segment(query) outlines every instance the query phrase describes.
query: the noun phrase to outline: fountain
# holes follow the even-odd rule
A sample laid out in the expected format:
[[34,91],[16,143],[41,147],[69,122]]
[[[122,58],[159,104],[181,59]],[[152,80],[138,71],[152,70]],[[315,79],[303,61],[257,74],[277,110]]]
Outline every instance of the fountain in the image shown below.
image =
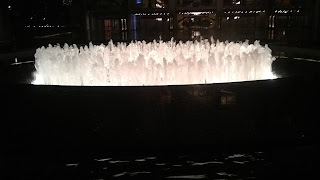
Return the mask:
[[[271,67],[274,60],[267,45],[263,46],[257,41],[250,45],[248,41],[238,43],[213,41],[212,39],[192,42],[163,41],[122,43],[103,45],[91,45],[80,47],[72,45],[42,47],[36,50],[34,63],[22,63],[9,66],[7,77],[12,77],[8,83],[1,84],[0,105],[4,119],[1,127],[5,127],[3,132],[14,145],[22,141],[26,146],[53,149],[61,146],[74,152],[84,148],[107,150],[114,149],[116,153],[120,149],[158,149],[185,148],[206,149],[211,146],[215,148],[226,145],[262,145],[270,143],[296,142],[298,123],[306,127],[302,132],[310,132],[316,134],[316,121],[313,117],[317,112],[316,106],[311,105],[319,100],[319,87],[315,78],[286,77],[275,80],[262,80],[276,78]],[[29,77],[32,71],[34,78]]]
[[210,40],[179,42],[173,40],[166,42],[155,40],[149,43],[142,41],[131,42],[130,44],[122,43],[115,44],[111,41],[106,45],[94,45],[91,43],[87,46],[78,48],[76,45],[71,45],[65,44],[64,47],[50,45],[46,48],[42,47],[36,50],[35,57],[35,64],[36,70],[32,84],[42,85],[61,85],[84,86],[147,86],[170,85],[195,84],[204,84],[228,82],[251,81],[265,79],[272,79],[276,78],[271,69],[271,65],[274,60],[267,45],[263,46],[257,41],[250,45],[248,41],[236,43],[232,42],[223,42],[215,41],[211,38]]

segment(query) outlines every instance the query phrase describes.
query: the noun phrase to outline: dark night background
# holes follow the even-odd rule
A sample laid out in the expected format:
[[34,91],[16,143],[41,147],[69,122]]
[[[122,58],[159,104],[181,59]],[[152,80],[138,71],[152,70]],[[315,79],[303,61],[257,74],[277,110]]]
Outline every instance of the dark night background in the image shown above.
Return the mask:
[[[297,178],[304,179],[317,176],[319,129],[318,115],[320,96],[319,79],[320,75],[319,14],[320,0],[134,0],[1,0],[0,7],[0,179],[220,179],[255,179]],[[28,84],[34,69],[34,54],[36,49],[43,46],[67,43],[81,45],[108,43],[111,39],[115,42],[130,42],[134,40],[169,40],[173,37],[177,41],[194,41],[212,37],[224,41],[254,41],[259,40],[261,44],[268,44],[276,60],[272,63],[272,69],[280,78],[275,80],[183,86],[129,87],[83,87],[37,86]]]
[[[116,41],[147,40],[159,39],[159,35],[165,40],[170,40],[172,36],[177,40],[189,40],[212,37],[216,39],[234,41],[254,40],[258,39],[265,43],[297,47],[318,48],[319,36],[319,0],[275,0],[271,1],[253,0],[181,0],[170,1],[166,0],[79,0],[32,0],[28,1],[10,0],[3,0],[1,4],[0,34],[1,52],[15,51],[28,48],[34,48],[51,43],[67,43],[86,44],[91,41],[95,43],[105,43],[112,39]],[[196,15],[188,14],[190,12],[204,12],[205,14]]]

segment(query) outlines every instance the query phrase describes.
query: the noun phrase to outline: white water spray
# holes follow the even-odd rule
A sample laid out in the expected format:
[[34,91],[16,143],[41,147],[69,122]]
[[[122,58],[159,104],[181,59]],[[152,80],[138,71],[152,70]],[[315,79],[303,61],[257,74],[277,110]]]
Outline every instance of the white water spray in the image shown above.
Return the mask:
[[34,75],[35,79],[31,84],[60,85],[91,86],[142,86],[165,85],[196,84],[247,81],[276,78],[271,69],[271,65],[274,59],[268,46],[263,46],[257,41],[253,44],[249,44],[248,41],[242,43],[226,42],[215,42],[212,38],[211,41],[205,40],[193,42],[189,41],[184,43],[172,40],[168,42],[159,41],[159,42],[154,41],[150,43],[143,41],[132,42],[128,44],[123,43],[113,44],[111,40],[108,45],[91,45],[79,48],[75,45],[70,46],[66,44],[62,47],[49,45],[47,48],[43,47],[37,49],[35,55],[35,63],[36,71]]

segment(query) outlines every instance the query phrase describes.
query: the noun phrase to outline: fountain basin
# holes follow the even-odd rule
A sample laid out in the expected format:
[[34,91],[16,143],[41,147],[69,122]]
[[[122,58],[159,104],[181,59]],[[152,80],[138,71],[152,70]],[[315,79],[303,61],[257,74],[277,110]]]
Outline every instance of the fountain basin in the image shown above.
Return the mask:
[[311,141],[317,137],[316,121],[313,117],[317,111],[311,102],[319,100],[318,87],[311,79],[298,78],[286,78],[282,79],[248,82],[182,86],[127,87],[85,87],[63,86],[39,86],[24,84],[1,84],[2,107],[2,132],[10,143],[22,143],[29,147],[43,146],[52,148],[63,147],[72,149],[94,147],[110,149],[115,148],[154,148],[165,149],[169,147],[211,147],[233,145],[264,145],[290,143],[296,143],[300,141]]
[[236,145],[265,145],[290,143],[313,142],[319,137],[317,131],[318,123],[313,117],[318,114],[313,102],[319,102],[319,85],[315,82],[319,81],[318,63],[277,59],[272,65],[274,73],[283,78],[271,80],[265,80],[240,82],[166,86],[98,86],[94,87],[82,86],[61,86],[33,85],[29,84],[33,79],[34,66],[33,62],[10,65],[1,69],[2,77],[0,92],[1,100],[1,132],[7,147],[44,148],[59,148],[64,147],[72,150],[82,148],[108,149],[137,148],[155,148],[164,149],[174,147],[190,147],[194,148]]

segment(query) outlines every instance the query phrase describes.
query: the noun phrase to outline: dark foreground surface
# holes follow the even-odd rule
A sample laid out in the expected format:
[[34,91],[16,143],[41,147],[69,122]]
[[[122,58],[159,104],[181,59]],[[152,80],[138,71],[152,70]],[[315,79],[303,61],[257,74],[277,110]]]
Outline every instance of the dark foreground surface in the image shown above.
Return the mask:
[[25,72],[31,72],[29,65],[12,67],[1,72],[7,76],[1,80],[0,90],[1,144],[1,179],[249,179],[253,178],[266,179],[282,177],[287,178],[307,178],[315,175],[319,157],[316,143],[319,139],[318,105],[319,99],[319,72],[314,64],[285,62],[277,61],[277,72],[286,78],[262,81],[218,84],[182,86],[140,87],[78,87],[36,86],[20,83],[31,77]]
[[61,156],[58,151],[53,151],[49,154],[45,153],[25,153],[23,150],[16,154],[8,154],[10,158],[2,172],[2,179],[90,179],[94,180],[101,179],[276,179],[280,178],[303,179],[317,178],[318,152],[315,148],[308,146],[302,147],[270,147],[261,151],[252,151],[227,150],[223,152],[208,151],[204,149],[200,149],[196,152],[191,153],[186,150],[181,152],[168,152],[148,153],[142,152],[138,153],[128,152],[111,153],[107,151],[101,154],[95,155],[84,154],[80,157]]

